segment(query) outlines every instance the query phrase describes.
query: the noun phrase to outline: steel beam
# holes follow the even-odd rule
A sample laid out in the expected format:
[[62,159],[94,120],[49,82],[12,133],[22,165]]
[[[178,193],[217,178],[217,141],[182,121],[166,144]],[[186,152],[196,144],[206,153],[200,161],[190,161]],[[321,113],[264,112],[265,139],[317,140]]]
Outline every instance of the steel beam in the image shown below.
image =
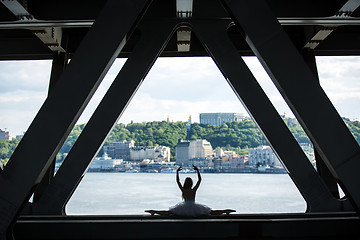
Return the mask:
[[25,7],[16,0],[4,0],[0,2],[11,12],[20,20],[32,20],[34,17],[28,11]]
[[[314,152],[316,163],[316,167],[317,171],[332,194],[335,198],[339,199],[340,197],[337,183],[335,178],[331,173],[330,171],[321,157],[318,150],[314,146]],[[314,75],[316,80],[320,83],[319,80],[316,62],[314,51],[311,49],[305,49],[301,51],[301,54],[304,60],[307,64]]]
[[322,181],[287,127],[247,66],[241,57],[236,51],[235,47],[227,36],[227,29],[230,22],[208,22],[204,23],[192,21],[192,27],[193,31],[202,42],[227,80],[237,96],[249,113],[253,118],[278,157],[284,165],[292,179],[307,203],[307,212],[334,211],[339,211],[341,208],[341,203],[334,198],[332,196]]
[[[11,22],[7,21],[0,21],[0,29],[28,29],[32,30],[38,28],[42,29],[49,27],[70,28],[74,28],[91,27],[95,21],[92,20],[23,20],[19,21],[15,21]],[[281,25],[288,26],[308,26],[312,25],[328,27],[349,25],[356,26],[360,25],[360,19],[356,17],[330,17],[326,18],[320,17],[295,17],[289,18],[283,17],[279,17],[278,20]]]
[[46,214],[50,215],[59,214],[65,214],[65,206],[86,172],[92,160],[96,155],[112,129],[141,84],[146,75],[160,54],[175,30],[176,22],[158,21],[154,22],[149,21],[139,27],[142,33],[141,38],[130,56],[110,87],[92,116],[86,125],[78,139],[69,153],[40,201],[33,206],[33,214]]
[[[49,95],[54,88],[59,79],[61,75],[65,69],[68,63],[68,55],[65,53],[61,52],[58,53],[54,53],[52,64],[52,67],[50,79],[49,83],[48,94]],[[33,202],[37,202],[41,197],[44,191],[47,187],[52,179],[54,175],[56,156],[52,161],[50,166],[43,178],[40,182],[36,187],[35,192],[34,190]]]
[[[30,29],[48,48],[55,52],[59,51],[61,52],[65,52],[65,51],[61,45],[62,33],[62,29],[57,27],[49,27],[47,28],[42,28]],[[16,0],[4,0],[0,2],[18,18],[20,22],[26,21],[34,21],[34,19],[33,15],[29,13],[26,7],[25,7]]]
[[341,8],[336,14],[336,16],[340,16],[351,17],[351,16],[356,9],[359,8],[360,4],[360,1],[358,0],[348,0]]
[[[303,48],[310,49],[314,49],[332,33],[337,27],[336,25],[332,26],[327,26],[317,31],[316,32],[306,44]],[[339,10],[335,15],[334,18],[338,18],[340,17],[344,19],[349,18],[347,19],[352,19],[351,15],[360,5],[360,1],[358,0],[348,0]]]
[[29,198],[35,185],[42,179],[52,160],[55,156],[106,73],[126,42],[126,36],[134,27],[148,4],[146,0],[120,1],[108,1],[79,47],[76,53],[51,93],[45,101],[29,128],[11,157],[7,166],[0,176],[0,237],[4,238],[7,230],[13,220],[15,220],[23,205]]
[[258,58],[287,103],[300,123],[331,172],[336,178],[347,196],[351,201],[355,209],[360,213],[360,177],[357,170],[360,169],[360,148],[343,121],[308,67],[284,31],[268,6],[263,0],[246,1],[241,1],[223,0],[225,8],[226,8],[238,27],[243,29],[246,35],[246,39],[249,45]]

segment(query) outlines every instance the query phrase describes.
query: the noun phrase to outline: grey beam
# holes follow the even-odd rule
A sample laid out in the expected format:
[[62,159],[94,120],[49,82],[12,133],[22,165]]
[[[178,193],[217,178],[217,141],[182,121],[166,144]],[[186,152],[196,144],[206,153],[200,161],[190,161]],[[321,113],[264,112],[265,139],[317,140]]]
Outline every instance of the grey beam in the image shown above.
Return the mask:
[[20,20],[32,20],[34,17],[28,11],[25,7],[16,0],[2,0],[1,3],[11,12]]
[[352,203],[357,212],[360,213],[360,175],[357,173],[360,168],[360,148],[343,121],[308,67],[282,28],[266,3],[262,0],[246,1],[238,1],[224,0],[223,2],[229,13],[237,25],[244,30],[248,44],[256,55],[300,123],[312,142],[327,165],[332,174],[338,181],[345,193]]
[[96,155],[112,129],[141,84],[146,75],[166,45],[175,28],[176,23],[161,21],[151,22],[151,21],[139,27],[142,33],[141,37],[134,50],[124,65],[88,122],[58,171],[45,193],[39,202],[35,203],[33,207],[33,214],[65,214],[65,206],[83,177],[91,162]]
[[[327,26],[322,28],[316,31],[311,38],[305,45],[304,48],[313,49],[314,49],[332,33],[337,27],[337,25],[331,26]],[[352,19],[351,15],[360,5],[360,1],[358,0],[348,0],[339,10],[335,15],[334,17],[336,18],[340,18],[344,19],[349,18],[347,19]]]
[[348,0],[340,9],[335,15],[337,16],[341,16],[350,17],[353,13],[360,5],[360,1],[358,0]]
[[239,54],[237,54],[235,47],[227,36],[227,32],[228,22],[213,22],[203,23],[194,21],[192,24],[193,31],[203,43],[208,51],[234,91],[237,96],[249,113],[253,118],[278,157],[284,165],[292,179],[307,203],[307,212],[340,211],[341,207],[341,203],[332,196],[322,181],[287,127],[247,66]]
[[143,0],[125,1],[113,1],[108,2],[83,40],[73,58],[49,96],[45,101],[29,128],[11,157],[7,166],[0,176],[0,238],[4,236],[11,222],[15,220],[24,203],[29,199],[33,188],[42,178],[60,148],[109,68],[126,42],[126,36],[132,29],[147,6],[147,1]]
[[[312,35],[308,41],[305,45],[304,48],[309,49],[314,49],[323,41],[335,30],[336,30],[337,26],[325,27],[320,28],[322,29],[316,30],[319,27],[315,27],[313,26],[311,27],[314,32],[310,34]],[[306,32],[308,33],[310,32],[308,28]]]

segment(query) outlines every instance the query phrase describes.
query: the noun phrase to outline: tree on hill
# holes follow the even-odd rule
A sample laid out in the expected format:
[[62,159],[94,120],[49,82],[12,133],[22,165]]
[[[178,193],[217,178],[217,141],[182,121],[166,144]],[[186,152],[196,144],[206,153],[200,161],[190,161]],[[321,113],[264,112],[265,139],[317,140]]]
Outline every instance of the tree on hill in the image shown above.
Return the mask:
[[348,121],[346,124],[352,134],[359,145],[360,145],[360,121]]
[[2,141],[0,141],[0,159],[6,166],[6,164],[17,146],[19,142],[19,140],[18,139],[14,139],[10,141],[6,140]]

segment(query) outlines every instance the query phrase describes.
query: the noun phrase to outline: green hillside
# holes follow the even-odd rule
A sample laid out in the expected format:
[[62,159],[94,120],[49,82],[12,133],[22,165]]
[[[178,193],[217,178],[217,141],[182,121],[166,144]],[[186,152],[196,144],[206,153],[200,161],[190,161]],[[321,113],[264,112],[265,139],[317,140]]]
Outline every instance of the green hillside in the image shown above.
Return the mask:
[[[186,139],[190,140],[201,139],[205,139],[209,141],[214,149],[220,147],[234,150],[240,154],[247,154],[248,149],[267,144],[265,139],[252,120],[246,120],[238,122],[232,122],[224,123],[218,126],[212,125],[207,125],[195,123],[189,126],[187,122],[174,122],[158,121],[138,123],[131,123],[126,125],[121,123],[116,125],[105,143],[105,146],[110,141],[133,140],[137,146],[153,146],[160,145],[170,147],[172,156],[175,157],[175,147],[180,139]],[[58,162],[64,159],[85,126],[85,124],[75,126],[58,154],[57,158]],[[296,139],[300,143],[311,143],[307,136],[299,124],[293,119],[284,119],[285,122]],[[16,139],[11,141],[0,141],[0,160],[6,163],[9,158],[20,141]],[[356,140],[360,144],[360,121],[348,121],[346,124]],[[101,148],[99,155],[102,155],[103,152]]]

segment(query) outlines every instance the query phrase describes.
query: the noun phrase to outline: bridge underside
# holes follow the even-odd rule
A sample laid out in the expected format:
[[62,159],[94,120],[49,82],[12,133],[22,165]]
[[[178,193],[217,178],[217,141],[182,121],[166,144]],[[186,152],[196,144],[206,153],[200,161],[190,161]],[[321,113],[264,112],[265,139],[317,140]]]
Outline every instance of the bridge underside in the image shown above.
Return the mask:
[[[69,1],[56,1],[55,3],[43,0],[38,1],[28,0],[23,4],[15,5],[10,9],[4,4],[0,4],[0,59],[4,60],[33,59],[52,59],[54,50],[60,50],[73,55],[107,1],[97,1],[84,3]],[[299,50],[306,48],[313,49],[318,56],[355,55],[360,54],[360,48],[357,42],[360,36],[359,16],[360,12],[357,8],[356,1],[339,0],[333,1],[324,1],[296,0],[291,2],[284,0],[271,0],[266,2],[272,10],[294,45]],[[211,0],[212,1],[198,0],[192,2],[191,19],[230,19],[229,13],[223,7],[221,1]],[[176,15],[176,0],[171,1],[163,0],[154,0],[143,18],[143,21],[152,20],[161,18],[182,20]],[[171,37],[161,56],[208,56],[207,52],[195,34],[191,33],[191,46],[190,51],[178,52],[178,40],[176,35]],[[233,42],[238,52],[242,55],[254,55],[237,26],[233,25],[228,28],[229,37]],[[136,27],[126,44],[118,56],[127,58],[134,48],[141,33]],[[254,9],[254,14],[261,14],[258,9]],[[51,32],[51,28],[54,28],[55,36]],[[112,32],[116,29],[108,29]]]
[[[359,55],[360,21],[360,1],[354,0],[322,1],[251,0],[247,1],[217,0],[166,0],[92,1],[85,4],[74,1],[21,1],[5,0],[0,2],[0,60],[53,59],[53,63],[48,96],[5,168],[0,174],[0,238],[33,239],[89,239],[212,238],[216,239],[233,238],[257,239],[274,238],[321,238],[338,237],[359,238],[358,230],[360,207],[360,148],[321,87],[317,75],[315,56]],[[279,158],[307,203],[307,213],[301,214],[265,215],[237,215],[213,218],[189,219],[134,216],[120,217],[77,217],[64,215],[65,206],[114,125],[121,115],[157,58],[163,56],[179,57],[188,56],[211,56],[237,96],[252,117]],[[314,169],[242,58],[242,56],[256,56],[266,71],[314,145],[318,170]],[[116,57],[127,57],[125,63],[55,176],[53,178],[54,160],[56,155]],[[345,198],[339,199],[338,184],[345,193]],[[51,136],[42,146],[37,145],[46,136]],[[35,198],[32,204],[27,203],[33,193]],[[191,228],[190,232],[179,231]],[[29,155],[37,158],[28,160]]]

